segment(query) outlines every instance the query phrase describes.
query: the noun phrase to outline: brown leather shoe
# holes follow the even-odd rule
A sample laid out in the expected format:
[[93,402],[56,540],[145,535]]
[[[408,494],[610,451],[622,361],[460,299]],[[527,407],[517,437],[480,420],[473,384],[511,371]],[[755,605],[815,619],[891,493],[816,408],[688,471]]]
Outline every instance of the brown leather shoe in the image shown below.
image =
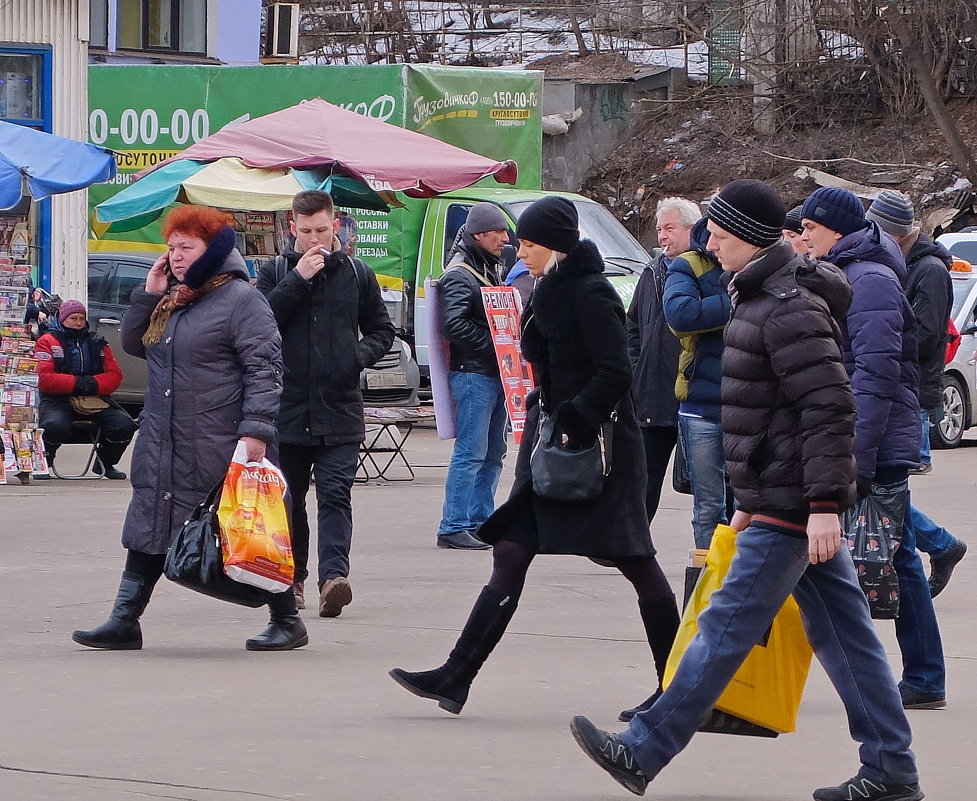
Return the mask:
[[319,595],[319,617],[337,617],[342,613],[342,608],[351,602],[353,596],[350,582],[344,577],[333,577],[322,584]]
[[293,584],[296,605],[299,610],[305,609],[304,581],[298,581]]

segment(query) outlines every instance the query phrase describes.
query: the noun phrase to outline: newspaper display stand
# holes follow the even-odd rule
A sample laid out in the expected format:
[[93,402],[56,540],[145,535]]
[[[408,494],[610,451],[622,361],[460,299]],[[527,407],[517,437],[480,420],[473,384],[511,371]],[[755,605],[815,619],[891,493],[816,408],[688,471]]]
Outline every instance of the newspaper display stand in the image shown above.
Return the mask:
[[16,472],[22,484],[29,483],[31,475],[48,477],[49,472],[45,457],[42,436],[44,430],[37,428],[39,395],[37,367],[30,327],[23,322],[30,290],[31,266],[26,264],[14,264],[11,258],[0,259],[0,435],[3,445],[3,468],[0,472],[0,483],[6,483],[7,471]]

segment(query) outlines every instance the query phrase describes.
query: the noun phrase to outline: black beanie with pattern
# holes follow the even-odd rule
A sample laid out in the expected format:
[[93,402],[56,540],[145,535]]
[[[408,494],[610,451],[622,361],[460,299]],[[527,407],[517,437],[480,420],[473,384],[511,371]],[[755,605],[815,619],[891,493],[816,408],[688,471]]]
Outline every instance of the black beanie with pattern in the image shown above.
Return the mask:
[[739,239],[761,248],[774,244],[781,238],[786,214],[784,202],[775,190],[761,181],[749,179],[739,179],[726,184],[710,203],[707,215],[710,220]]

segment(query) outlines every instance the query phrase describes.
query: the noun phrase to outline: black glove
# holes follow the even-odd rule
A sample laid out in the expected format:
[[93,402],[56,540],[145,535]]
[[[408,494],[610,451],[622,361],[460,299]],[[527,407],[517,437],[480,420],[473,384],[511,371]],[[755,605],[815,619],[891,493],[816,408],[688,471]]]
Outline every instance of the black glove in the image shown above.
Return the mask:
[[527,394],[525,401],[525,407],[527,412],[539,404],[540,396],[540,389],[536,388]]
[[89,396],[98,394],[98,386],[94,377],[90,376],[77,376],[75,388],[72,394],[78,396]]
[[856,479],[856,494],[859,499],[867,497],[871,494],[873,479],[870,477],[859,474]]
[[566,438],[564,445],[569,450],[581,450],[591,447],[597,438],[598,430],[584,418],[571,401],[565,401],[558,406],[554,415],[554,428],[558,442],[563,434]]

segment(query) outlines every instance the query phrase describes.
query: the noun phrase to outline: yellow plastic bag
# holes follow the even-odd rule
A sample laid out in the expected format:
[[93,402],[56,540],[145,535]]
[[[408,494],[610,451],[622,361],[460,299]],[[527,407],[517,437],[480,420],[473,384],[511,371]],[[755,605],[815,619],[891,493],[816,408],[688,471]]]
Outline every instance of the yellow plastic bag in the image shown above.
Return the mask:
[[[813,654],[802,625],[799,609],[793,597],[789,597],[774,619],[764,641],[754,647],[716,704],[717,710],[781,734],[795,731],[797,714]],[[719,589],[728,571],[735,552],[736,531],[727,525],[719,525],[715,530],[704,568],[686,607],[666,668],[663,683],[665,687],[669,685],[685,651],[698,631],[697,617],[706,607],[713,592]]]
[[283,473],[267,459],[257,462],[246,462],[246,447],[239,441],[225,478],[218,509],[224,572],[235,581],[263,588],[272,592],[283,592],[292,585],[294,578],[294,562],[284,496],[286,485]]

